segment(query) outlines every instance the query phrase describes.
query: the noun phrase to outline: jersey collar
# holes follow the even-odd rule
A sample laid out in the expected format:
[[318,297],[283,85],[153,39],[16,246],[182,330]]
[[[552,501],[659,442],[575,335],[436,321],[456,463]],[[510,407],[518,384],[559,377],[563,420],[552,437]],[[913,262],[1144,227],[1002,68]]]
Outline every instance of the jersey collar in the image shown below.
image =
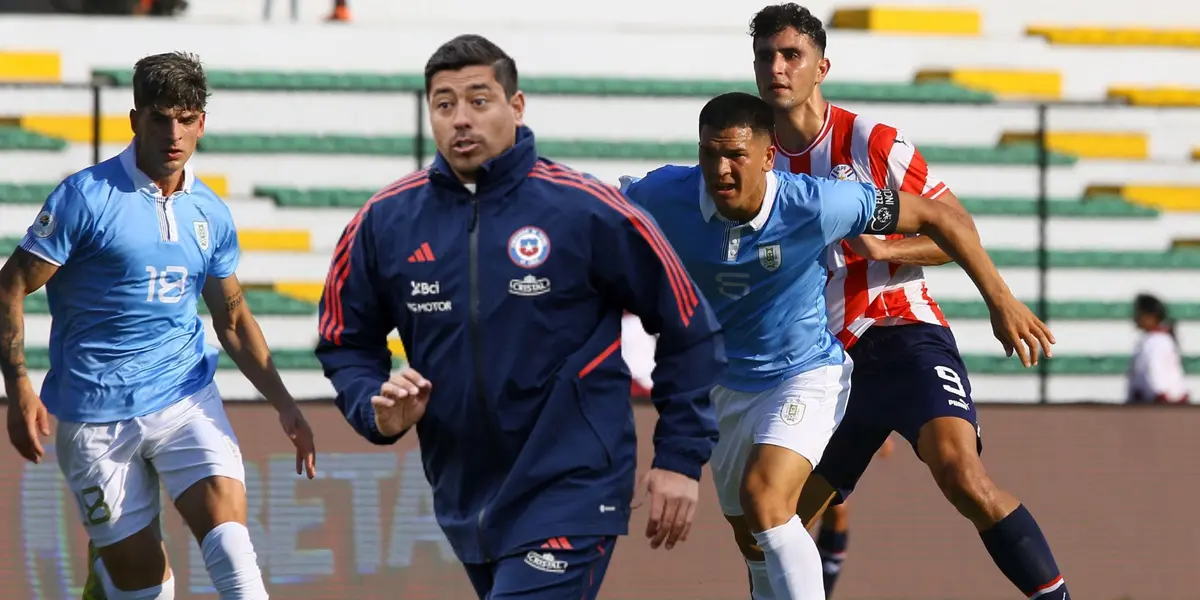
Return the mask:
[[[120,163],[128,176],[138,190],[144,191],[153,196],[161,196],[161,190],[154,181],[136,166],[135,141],[128,145],[119,156]],[[191,193],[195,180],[194,170],[189,163],[184,166],[184,175],[181,189],[182,193]]]
[[[756,231],[761,229],[766,223],[771,213],[775,199],[778,183],[775,171],[769,171],[767,175],[767,182],[761,207],[757,215],[749,221],[748,225]],[[714,202],[708,193],[703,178],[701,178],[699,191],[701,212],[706,222],[711,220],[714,216],[723,221],[729,220],[720,215]]]

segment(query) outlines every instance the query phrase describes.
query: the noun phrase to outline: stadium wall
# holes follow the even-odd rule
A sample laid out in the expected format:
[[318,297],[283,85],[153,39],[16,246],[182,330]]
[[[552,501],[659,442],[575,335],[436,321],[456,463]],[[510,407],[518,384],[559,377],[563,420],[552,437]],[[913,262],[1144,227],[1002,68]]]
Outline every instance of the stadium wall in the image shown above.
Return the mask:
[[[1192,435],[1200,426],[1200,409],[1190,407],[980,406],[983,434],[990,475],[1020,497],[1040,520],[1075,595],[1092,600],[1194,600],[1198,597],[1195,570],[1200,523],[1195,517],[1195,497],[1200,489],[1200,439]],[[317,432],[319,478],[311,483],[294,475],[294,460],[272,410],[264,404],[237,403],[227,407],[235,430],[240,433],[248,476],[251,528],[272,593],[292,599],[409,600],[474,597],[430,513],[431,496],[413,436],[390,448],[371,446],[354,434],[330,403],[307,403],[308,418]],[[897,452],[874,465],[850,504],[854,515],[850,552],[838,593],[839,600],[1001,600],[1016,594],[994,567],[970,525],[957,516],[901,441]],[[11,483],[0,492],[0,514],[10,515],[0,526],[0,586],[4,597],[37,600],[76,598],[85,576],[85,542],[76,509],[54,463],[53,440],[45,442],[50,455],[39,465],[26,464],[11,453],[0,469],[0,478]],[[635,510],[630,535],[619,542],[601,597],[614,600],[722,600],[745,597],[746,573],[719,513],[707,472],[701,484],[702,504],[689,541],[672,551],[651,551],[640,532],[646,521],[646,509]],[[172,510],[164,523],[180,599],[213,599],[197,546]],[[650,464],[654,408],[637,405],[641,466]]]

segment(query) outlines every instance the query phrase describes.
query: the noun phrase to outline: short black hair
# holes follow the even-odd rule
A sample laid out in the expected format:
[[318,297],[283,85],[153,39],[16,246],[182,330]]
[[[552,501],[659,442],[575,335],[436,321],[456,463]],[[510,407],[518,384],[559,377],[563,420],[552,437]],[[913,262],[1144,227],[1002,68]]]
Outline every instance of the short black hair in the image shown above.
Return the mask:
[[774,112],[769,104],[757,96],[742,92],[729,92],[717,96],[708,101],[701,111],[699,118],[699,128],[710,127],[716,130],[723,130],[733,127],[749,127],[753,132],[772,136],[774,129]]
[[210,94],[206,75],[199,58],[194,54],[182,52],[171,52],[144,57],[135,64],[133,78],[134,105],[136,109],[204,111]]
[[809,37],[823,55],[826,49],[827,36],[821,20],[804,7],[791,2],[782,4],[767,6],[754,15],[750,23],[749,35],[756,41],[760,39],[773,36],[790,27],[796,29],[798,33]]
[[1135,311],[1140,314],[1147,314],[1161,321],[1168,319],[1168,310],[1165,304],[1158,297],[1148,294],[1138,294],[1135,298],[1134,305]]
[[427,96],[430,92],[431,79],[439,72],[457,70],[470,66],[489,66],[493,68],[495,78],[503,88],[507,98],[511,98],[518,90],[518,73],[515,61],[497,45],[483,36],[472,34],[465,34],[456,37],[440,46],[427,61],[424,71],[424,82]]

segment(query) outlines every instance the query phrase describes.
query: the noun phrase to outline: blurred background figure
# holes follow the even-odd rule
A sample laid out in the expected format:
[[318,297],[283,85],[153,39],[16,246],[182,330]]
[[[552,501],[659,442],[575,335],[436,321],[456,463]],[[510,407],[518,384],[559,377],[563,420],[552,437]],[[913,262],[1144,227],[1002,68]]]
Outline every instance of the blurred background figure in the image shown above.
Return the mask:
[[327,20],[333,22],[350,22],[350,15],[347,0],[335,0],[333,11]]
[[1135,326],[1143,332],[1135,348],[1129,373],[1128,402],[1139,404],[1149,403],[1182,404],[1189,400],[1180,350],[1166,305],[1157,297],[1149,294],[1140,294],[1135,298],[1133,313]]

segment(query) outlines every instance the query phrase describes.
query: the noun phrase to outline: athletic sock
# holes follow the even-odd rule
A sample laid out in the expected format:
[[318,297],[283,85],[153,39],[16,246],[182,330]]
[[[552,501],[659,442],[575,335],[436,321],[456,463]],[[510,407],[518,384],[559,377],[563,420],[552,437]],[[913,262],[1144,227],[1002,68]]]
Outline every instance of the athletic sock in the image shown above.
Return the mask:
[[848,540],[848,530],[840,532],[822,527],[820,531],[816,542],[823,564],[824,586],[827,599],[831,596],[835,584],[840,574],[845,557]]
[[767,567],[766,562],[745,560],[750,574],[751,590],[751,596],[752,600],[776,600],[772,587]]
[[269,597],[264,587],[254,548],[247,528],[238,522],[225,522],[212,529],[201,542],[201,548],[207,570],[221,600],[267,600]]
[[797,514],[784,524],[753,535],[763,552],[774,595],[777,600],[821,600],[825,598],[821,574],[821,559],[815,543]]
[[1070,600],[1068,590],[1047,542],[1037,523],[1024,506],[1020,505],[1017,509],[989,529],[980,533],[983,543],[999,569],[1019,590],[1031,599],[1038,598],[1045,600]]

